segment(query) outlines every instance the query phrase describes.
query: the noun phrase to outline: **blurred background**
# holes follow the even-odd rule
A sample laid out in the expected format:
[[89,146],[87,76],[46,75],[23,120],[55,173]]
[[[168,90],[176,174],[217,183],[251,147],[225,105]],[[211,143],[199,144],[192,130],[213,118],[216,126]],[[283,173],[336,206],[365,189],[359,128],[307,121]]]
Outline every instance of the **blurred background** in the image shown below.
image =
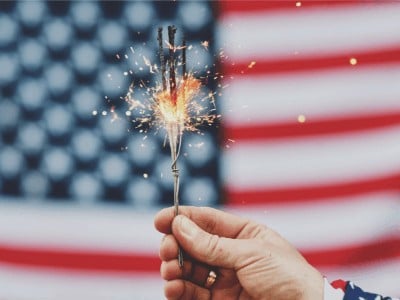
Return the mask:
[[[10,1],[0,3],[0,299],[161,299],[163,294],[159,269],[158,248],[161,237],[153,228],[153,217],[157,210],[172,204],[172,180],[169,148],[164,146],[165,132],[150,129],[146,134],[134,127],[135,115],[124,100],[131,83],[153,86],[160,82],[159,74],[151,74],[147,61],[157,65],[157,28],[172,25],[177,27],[177,45],[186,35],[188,69],[203,81],[202,94],[215,93],[217,112],[223,116],[214,125],[200,127],[202,134],[185,132],[179,166],[181,173],[181,204],[213,206],[252,218],[276,229],[302,251],[306,258],[331,280],[339,278],[354,281],[367,290],[400,297],[398,278],[400,271],[400,83],[400,4],[396,2],[366,1],[111,1]],[[146,95],[138,92],[134,99],[145,101]]]

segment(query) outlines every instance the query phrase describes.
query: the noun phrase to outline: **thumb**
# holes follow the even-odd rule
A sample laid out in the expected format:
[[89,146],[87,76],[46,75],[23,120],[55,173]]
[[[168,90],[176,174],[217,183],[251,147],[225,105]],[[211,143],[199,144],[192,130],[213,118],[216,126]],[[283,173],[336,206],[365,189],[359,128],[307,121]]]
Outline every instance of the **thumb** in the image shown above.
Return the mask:
[[235,269],[238,267],[238,262],[243,262],[251,255],[252,250],[249,244],[253,244],[248,240],[232,239],[210,234],[202,229],[188,218],[182,215],[179,215],[174,218],[172,225],[172,230],[175,237],[184,250],[193,258],[203,263],[220,267]]

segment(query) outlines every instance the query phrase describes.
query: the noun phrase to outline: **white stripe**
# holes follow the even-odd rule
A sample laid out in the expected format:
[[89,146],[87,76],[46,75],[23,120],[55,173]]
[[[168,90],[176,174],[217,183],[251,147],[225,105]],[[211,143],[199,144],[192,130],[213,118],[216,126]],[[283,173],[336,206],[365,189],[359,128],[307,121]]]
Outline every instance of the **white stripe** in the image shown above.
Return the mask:
[[119,300],[146,299],[150,300],[163,298],[163,282],[159,276],[149,276],[145,274],[139,274],[135,276],[125,276],[117,274],[107,275],[109,276],[99,274],[87,275],[76,273],[59,273],[47,271],[38,271],[25,268],[12,267],[0,264],[0,299],[25,300],[25,299],[34,300],[68,300],[72,299],[79,300],[104,300],[108,299]]
[[391,65],[376,67],[363,67],[357,66],[353,69],[321,71],[317,73],[308,73],[276,76],[272,77],[264,76],[254,76],[238,77],[232,81],[226,80],[229,85],[223,92],[224,96],[220,103],[223,113],[223,120],[226,125],[242,125],[258,123],[266,123],[290,121],[295,122],[300,114],[306,115],[306,119],[330,117],[363,114],[377,112],[386,112],[400,109],[400,65]]
[[349,280],[364,290],[364,291],[376,293],[380,294],[384,296],[400,297],[399,277],[400,273],[400,260],[399,258],[387,261],[383,261],[369,266],[358,266],[354,268],[343,266],[333,269],[321,269],[320,271],[331,281],[338,279]]
[[[224,209],[237,214],[245,216],[275,229],[297,246],[303,249],[321,249],[362,243],[368,241],[369,238],[393,233],[400,224],[399,214],[400,204],[396,193],[380,193],[367,196],[345,198],[338,202],[326,202],[296,205],[297,204],[272,206],[264,205],[258,207],[233,209],[229,206]],[[36,245],[47,247],[56,244],[73,248],[76,234],[86,238],[86,247],[79,243],[80,248],[87,248],[95,251],[99,248],[92,248],[98,242],[96,237],[104,233],[103,225],[104,221],[103,216],[98,214],[92,215],[89,211],[85,212],[91,223],[92,230],[88,232],[83,231],[79,234],[75,227],[69,227],[69,219],[79,219],[81,214],[81,208],[77,206],[73,207],[65,206],[65,209],[57,214],[57,218],[50,218],[43,213],[42,226],[38,227],[34,225],[36,212],[23,205],[15,205],[9,206],[2,204],[0,211],[0,221],[7,220],[8,226],[2,222],[0,226],[2,233],[0,242],[8,241],[22,245]],[[157,255],[161,236],[152,234],[154,230],[152,226],[141,227],[142,237],[137,237],[133,234],[124,236],[118,235],[121,218],[116,214],[111,218],[107,218],[107,225],[111,228],[119,228],[115,232],[116,236],[111,240],[105,234],[105,241],[119,245],[126,245],[118,249],[128,251],[137,251],[139,245],[145,243],[153,246],[147,249],[149,254]],[[19,214],[22,208],[26,210],[24,217],[28,220],[32,220],[25,225],[30,226],[30,230],[19,230],[18,227],[24,227],[20,220]],[[147,223],[153,223],[153,214],[148,212],[142,214],[142,219],[147,219]],[[60,230],[61,235],[52,235],[53,230]],[[135,232],[135,227],[129,227],[129,231]],[[60,222],[66,222],[61,228]],[[112,245],[107,249],[115,249]],[[134,245],[131,244],[134,238]]]
[[249,142],[235,143],[225,151],[222,162],[222,176],[228,188],[236,190],[246,190],[254,188],[279,188],[284,187],[288,188],[294,185],[308,185],[342,183],[352,180],[366,179],[398,172],[400,163],[400,126],[394,126],[389,128],[353,134],[306,138],[273,142]]
[[377,193],[369,195],[354,197],[342,198],[340,202],[332,202],[326,201],[307,204],[296,204],[271,206],[265,205],[248,208],[226,208],[230,212],[243,216],[274,229],[296,246],[304,251],[330,249],[363,244],[387,236],[400,235],[398,229],[400,225],[400,205],[398,193]]
[[268,57],[274,58],[292,56],[298,53],[303,55],[316,56],[338,52],[342,53],[344,48],[348,54],[353,50],[358,50],[368,48],[372,49],[383,46],[389,46],[399,44],[400,40],[400,17],[400,6],[397,2],[386,5],[370,5],[340,8],[336,7],[309,10],[299,9],[293,12],[286,12],[269,14],[265,12],[251,13],[240,12],[226,15],[222,19],[218,31],[217,39],[221,39],[221,46],[233,62],[240,60],[255,60]]
[[155,212],[149,211],[145,213],[116,206],[106,206],[86,207],[78,205],[54,205],[22,204],[14,201],[7,202],[0,200],[0,243],[11,243],[15,245],[43,246],[48,247],[61,247],[65,249],[78,249],[120,251],[138,252],[157,255],[161,236],[154,228],[153,219]]

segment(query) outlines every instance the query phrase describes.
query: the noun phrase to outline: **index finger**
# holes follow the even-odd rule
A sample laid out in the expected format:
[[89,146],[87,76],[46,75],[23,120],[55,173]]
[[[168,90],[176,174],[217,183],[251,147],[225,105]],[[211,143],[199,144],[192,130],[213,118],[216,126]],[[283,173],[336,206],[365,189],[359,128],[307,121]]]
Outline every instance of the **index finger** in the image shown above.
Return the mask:
[[[183,206],[179,206],[179,213],[188,217],[200,227],[207,232],[229,238],[236,238],[243,229],[249,224],[249,220],[213,208],[207,207]],[[174,207],[171,207],[160,210],[155,217],[154,224],[157,230],[163,233],[167,234],[171,233],[171,225],[175,216]]]

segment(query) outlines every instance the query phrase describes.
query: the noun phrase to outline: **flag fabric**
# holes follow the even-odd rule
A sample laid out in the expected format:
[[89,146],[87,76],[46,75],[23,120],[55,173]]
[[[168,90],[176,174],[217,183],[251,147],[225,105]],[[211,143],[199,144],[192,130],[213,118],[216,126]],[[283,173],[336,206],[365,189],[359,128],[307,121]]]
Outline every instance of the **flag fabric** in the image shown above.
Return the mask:
[[275,229],[297,246],[308,260],[331,280],[339,278],[351,280],[367,291],[396,296],[400,294],[398,279],[400,268],[400,236],[399,232],[400,184],[400,139],[400,51],[399,18],[400,6],[398,2],[326,1],[267,1],[227,2],[222,3],[219,35],[224,53],[224,94],[222,104],[224,131],[226,140],[222,168],[227,207],[238,213],[244,214]]
[[[222,188],[220,209],[251,218],[276,230],[297,247],[307,259],[331,281],[339,278],[352,281],[366,291],[399,298],[400,250],[400,20],[400,4],[396,2],[331,1],[221,1],[213,4],[216,27],[214,44],[217,57],[221,60],[221,87],[218,91],[217,106],[221,115],[221,138],[219,169]],[[100,205],[76,205],[17,200],[13,197],[2,196],[0,203],[0,299],[12,300],[57,299],[163,299],[163,282],[159,274],[158,248],[162,236],[153,228],[153,218],[159,206],[141,210],[111,203]],[[6,144],[6,137],[2,136],[1,143]]]

